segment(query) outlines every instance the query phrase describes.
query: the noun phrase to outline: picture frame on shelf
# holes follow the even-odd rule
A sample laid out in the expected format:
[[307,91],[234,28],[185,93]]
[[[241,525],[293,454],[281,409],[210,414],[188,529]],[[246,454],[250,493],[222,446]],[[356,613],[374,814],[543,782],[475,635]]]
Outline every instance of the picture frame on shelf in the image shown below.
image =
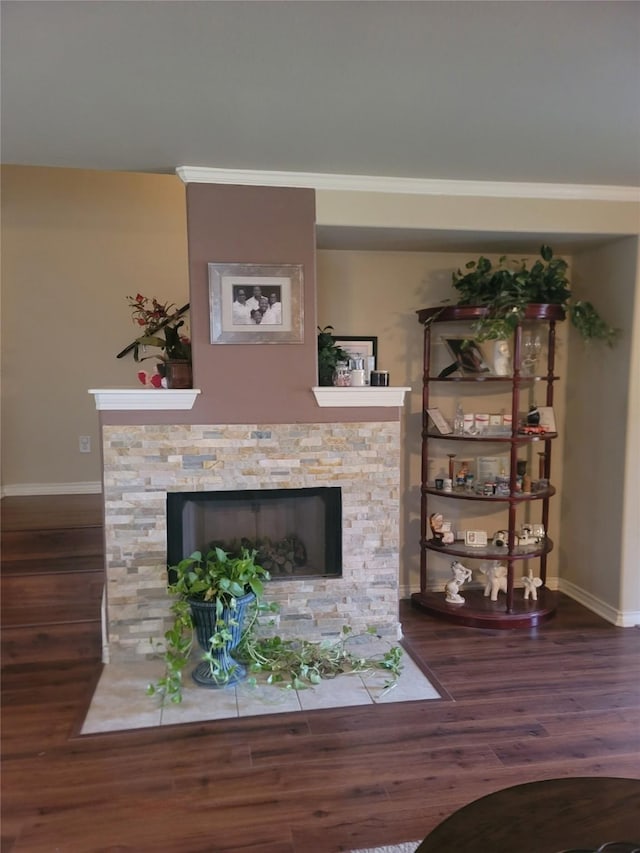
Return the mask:
[[488,539],[486,531],[474,530],[465,530],[465,545],[471,547],[486,547],[488,543]]
[[490,375],[492,371],[490,367],[485,360],[484,356],[479,346],[476,342],[463,337],[448,337],[444,339],[448,348],[455,360],[456,368],[464,375],[474,376],[483,375]]
[[494,482],[503,470],[507,471],[509,467],[509,461],[508,457],[505,453],[503,456],[479,456],[476,460],[476,481],[479,483]]
[[452,434],[453,430],[438,408],[427,409],[428,414],[436,428],[437,428],[440,434],[445,435]]
[[228,264],[208,263],[209,280],[210,344],[304,343],[303,265],[299,264]]
[[369,384],[370,376],[371,371],[377,369],[378,345],[378,340],[377,336],[361,336],[333,335],[334,344],[348,353],[350,357],[360,357],[364,358],[366,384]]

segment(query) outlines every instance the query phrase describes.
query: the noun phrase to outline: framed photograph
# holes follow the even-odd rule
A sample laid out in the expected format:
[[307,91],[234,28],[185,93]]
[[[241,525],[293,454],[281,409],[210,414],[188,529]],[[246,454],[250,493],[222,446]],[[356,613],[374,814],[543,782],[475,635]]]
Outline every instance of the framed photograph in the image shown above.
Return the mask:
[[478,375],[491,373],[491,368],[487,364],[479,347],[476,343],[465,338],[445,338],[446,343],[454,358],[457,365],[457,369],[465,375]]
[[[370,337],[348,336],[334,335],[333,338],[335,344],[347,352],[351,356],[362,356],[365,360],[365,368],[368,372],[376,369],[377,357],[377,336]],[[373,359],[372,362],[367,360]]]
[[487,546],[488,540],[486,531],[472,530],[467,530],[465,533],[465,545],[473,547],[482,547]]
[[490,482],[495,482],[496,478],[504,471],[509,471],[509,457],[505,455],[501,456],[481,456],[477,457],[477,482],[481,483]]
[[451,434],[453,431],[451,427],[438,408],[429,408],[427,411],[432,421],[440,433],[444,435]]
[[376,369],[377,355],[377,337],[344,336],[334,335],[333,337],[334,343],[348,353],[350,357],[357,357],[359,356],[364,358],[365,384],[369,386],[371,371]]
[[209,273],[210,339],[212,344],[304,343],[303,292],[303,265],[285,265],[223,264],[209,263]]

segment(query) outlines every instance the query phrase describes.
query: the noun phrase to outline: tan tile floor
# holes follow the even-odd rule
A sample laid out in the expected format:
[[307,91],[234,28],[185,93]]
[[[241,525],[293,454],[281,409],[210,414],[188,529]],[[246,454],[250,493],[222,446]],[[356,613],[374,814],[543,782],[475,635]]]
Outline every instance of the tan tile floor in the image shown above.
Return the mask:
[[380,669],[364,674],[344,674],[335,679],[322,681],[317,687],[296,691],[259,683],[254,687],[244,683],[219,689],[208,689],[197,686],[185,671],[182,703],[161,708],[156,698],[147,696],[145,690],[148,683],[157,679],[162,673],[163,664],[161,660],[109,665],[105,666],[80,733],[87,734],[190,722],[328,708],[408,701],[439,699],[440,695],[405,650],[401,675],[394,687],[386,692],[383,686],[389,675]]

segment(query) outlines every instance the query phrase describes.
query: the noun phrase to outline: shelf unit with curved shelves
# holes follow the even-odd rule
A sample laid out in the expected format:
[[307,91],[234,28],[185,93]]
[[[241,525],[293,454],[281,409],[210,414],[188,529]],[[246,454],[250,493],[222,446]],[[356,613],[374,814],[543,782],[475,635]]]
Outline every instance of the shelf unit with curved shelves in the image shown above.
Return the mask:
[[[551,617],[557,606],[557,596],[546,587],[547,556],[554,547],[548,535],[549,503],[557,491],[550,481],[552,444],[558,433],[523,434],[521,404],[524,393],[542,394],[545,407],[553,407],[554,384],[560,378],[554,373],[556,323],[565,319],[561,305],[528,305],[524,320],[515,328],[510,344],[513,366],[511,375],[433,375],[433,331],[441,324],[469,324],[482,317],[486,309],[475,306],[453,306],[423,309],[417,312],[419,321],[424,327],[422,466],[420,537],[420,591],[411,595],[413,605],[426,612],[467,626],[496,628],[532,627]],[[434,399],[448,387],[471,397],[483,388],[493,394],[503,395],[509,407],[511,425],[496,434],[475,435],[438,432],[428,413]],[[450,480],[453,469],[452,457],[471,459],[481,456],[492,444],[508,455],[504,482],[508,484],[500,494],[481,492],[462,486],[443,489],[430,478],[430,463],[448,448],[456,448],[456,452],[448,453]],[[507,544],[497,546],[488,535],[486,545],[468,544],[463,537],[444,542],[436,539],[429,522],[434,511],[441,512],[447,501],[454,501],[462,513],[475,509],[484,513],[499,510],[507,515],[508,522],[503,526]],[[506,587],[494,601],[485,593],[485,582],[480,589],[474,584],[460,588],[463,604],[446,601],[445,583],[434,578],[431,562],[439,556],[451,557],[452,562],[470,560],[498,562],[506,567]],[[539,374],[529,375],[524,371],[523,332],[533,324],[536,330],[546,329],[546,364]],[[522,481],[518,474],[519,453],[540,446],[537,491],[522,491]],[[518,511],[524,507],[539,512],[542,535],[519,545]],[[528,577],[539,577],[541,585],[526,599],[523,588],[516,586],[518,569],[528,572]],[[534,562],[538,568],[535,572],[524,561]],[[460,456],[458,448],[464,446],[464,456]]]

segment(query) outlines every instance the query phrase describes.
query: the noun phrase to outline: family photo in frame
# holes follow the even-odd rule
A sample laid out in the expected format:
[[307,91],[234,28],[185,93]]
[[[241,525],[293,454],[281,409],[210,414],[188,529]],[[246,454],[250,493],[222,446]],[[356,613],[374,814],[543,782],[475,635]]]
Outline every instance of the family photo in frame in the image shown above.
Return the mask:
[[209,276],[210,335],[212,344],[235,343],[303,343],[303,276],[302,265],[291,264],[285,265],[223,264],[209,263]]

